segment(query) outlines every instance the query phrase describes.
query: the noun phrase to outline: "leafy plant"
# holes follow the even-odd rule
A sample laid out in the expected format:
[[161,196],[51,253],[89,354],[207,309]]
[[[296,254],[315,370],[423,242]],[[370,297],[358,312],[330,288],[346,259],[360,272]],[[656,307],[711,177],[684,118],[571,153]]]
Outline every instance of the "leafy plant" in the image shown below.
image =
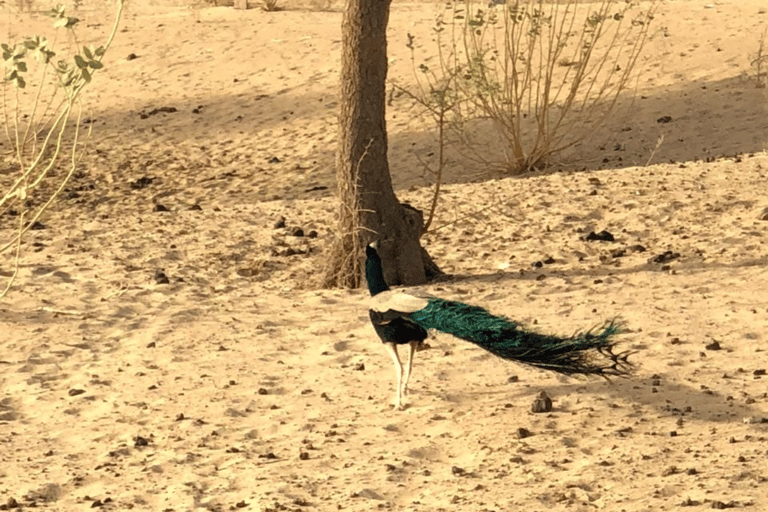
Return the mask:
[[[94,73],[103,68],[102,60],[114,38],[123,9],[122,0],[117,0],[117,12],[112,31],[103,46],[84,46],[69,59],[59,57],[54,49],[55,43],[39,35],[29,36],[18,42],[0,44],[5,68],[4,80],[14,91],[9,99],[8,87],[3,87],[2,107],[6,135],[13,148],[14,167],[17,174],[9,189],[0,195],[0,214],[12,211],[18,216],[18,229],[8,242],[0,244],[0,254],[15,248],[15,264],[14,271],[5,288],[0,291],[0,300],[6,295],[17,275],[22,238],[47,209],[64,188],[77,168],[82,110],[79,94],[91,82]],[[80,20],[67,15],[63,6],[57,6],[50,11],[54,28],[69,31],[76,42],[74,28]],[[61,162],[65,153],[69,155],[66,172],[53,184],[52,191],[44,191],[42,186]],[[33,95],[32,104],[25,108],[21,92],[29,86],[30,74],[37,78],[37,89]],[[73,126],[68,125],[74,110],[78,116]],[[29,63],[36,63],[37,74],[30,71]],[[71,131],[71,139],[64,138]]]
[[[446,5],[434,26],[439,62],[435,69],[412,58],[422,100],[433,116],[441,113],[440,122],[447,122],[454,140],[468,157],[484,167],[514,174],[547,167],[553,156],[581,141],[596,129],[612,110],[619,96],[630,84],[632,73],[647,37],[657,2],[653,2],[643,10],[635,3],[615,0],[587,3],[577,0],[546,3],[540,0],[523,0],[503,4],[493,3],[488,7],[468,1]],[[501,145],[502,155],[494,156],[477,141],[480,131],[486,137],[489,131]],[[414,56],[414,39],[411,35],[408,44]],[[452,105],[448,112],[441,112],[445,103]]]

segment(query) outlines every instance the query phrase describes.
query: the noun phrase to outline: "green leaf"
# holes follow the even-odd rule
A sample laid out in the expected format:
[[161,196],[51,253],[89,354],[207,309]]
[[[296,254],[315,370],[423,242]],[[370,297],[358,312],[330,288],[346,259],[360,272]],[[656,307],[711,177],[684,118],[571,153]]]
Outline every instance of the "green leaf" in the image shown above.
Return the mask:
[[79,55],[75,55],[74,59],[75,63],[78,68],[83,69],[88,67],[88,62]]
[[34,55],[35,59],[39,62],[43,64],[48,64],[55,55],[55,52],[41,48],[36,51]]
[[90,49],[86,46],[83,46],[83,54],[87,60],[93,60],[94,58],[93,54],[92,54]]
[[10,71],[6,74],[5,79],[7,81],[14,81],[18,75],[17,69],[16,71],[15,69]]
[[95,51],[95,55],[99,57],[103,56],[105,54],[106,50],[104,47],[105,46],[99,46]]
[[103,68],[103,64],[99,61],[93,60],[89,60],[88,64],[90,68],[95,70]]
[[57,19],[54,23],[54,28],[62,28],[67,26],[68,19],[64,18],[57,18]]
[[18,88],[23,89],[25,88],[26,84],[26,82],[22,76],[18,76],[16,79],[16,84]]
[[26,62],[22,61],[17,61],[15,64],[16,69],[20,72],[27,72],[27,67]]
[[73,17],[69,17],[68,19],[67,17],[67,22],[65,26],[67,28],[71,28],[77,24],[80,20],[77,18]]
[[87,68],[81,70],[81,77],[86,81],[84,82],[89,83],[91,80],[91,75]]

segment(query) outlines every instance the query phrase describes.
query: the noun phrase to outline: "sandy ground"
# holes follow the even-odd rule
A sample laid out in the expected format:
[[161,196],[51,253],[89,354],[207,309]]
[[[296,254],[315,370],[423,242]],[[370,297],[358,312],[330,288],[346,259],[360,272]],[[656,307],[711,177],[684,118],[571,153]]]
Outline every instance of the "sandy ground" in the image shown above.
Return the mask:
[[[768,395],[766,391],[768,312],[768,200],[764,191],[768,172],[768,93],[750,81],[748,58],[768,20],[763,0],[697,1],[664,2],[644,59],[637,97],[622,100],[605,134],[578,147],[559,172],[522,179],[483,179],[452,162],[435,226],[449,225],[426,236],[424,243],[450,277],[425,289],[440,296],[471,302],[548,332],[569,334],[620,314],[629,325],[624,347],[636,351],[637,375],[615,382],[567,379],[499,360],[470,345],[440,334],[417,356],[408,409],[393,412],[394,370],[368,322],[365,291],[317,290],[313,284],[333,234],[333,173],[341,13],[296,8],[274,13],[226,8],[130,5],[117,41],[87,97],[94,131],[79,174],[26,242],[18,282],[0,307],[0,509],[21,505],[46,510],[287,510],[644,511],[722,508],[768,510]],[[412,103],[402,97],[389,108],[392,176],[400,198],[425,209],[432,195],[418,162],[434,149],[433,139]],[[436,5],[394,3],[390,31],[391,77],[412,81],[405,34],[429,34]],[[110,24],[100,9],[82,11],[81,43],[102,39]],[[530,404],[541,389],[555,400],[552,413],[532,414]],[[11,31],[46,27],[40,16],[10,18]],[[587,232],[612,232],[616,242],[585,242]],[[0,239],[7,240],[15,217],[0,217]],[[12,261],[3,255],[0,276],[9,277]],[[295,226],[318,237],[290,235]],[[661,134],[664,142],[645,166]]]

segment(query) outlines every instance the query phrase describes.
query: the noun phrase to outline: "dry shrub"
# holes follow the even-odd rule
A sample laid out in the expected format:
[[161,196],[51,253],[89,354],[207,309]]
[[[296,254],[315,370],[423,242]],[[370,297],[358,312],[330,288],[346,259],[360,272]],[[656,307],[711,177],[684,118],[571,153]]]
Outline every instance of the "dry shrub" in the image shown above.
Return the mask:
[[[585,139],[607,118],[621,93],[631,85],[632,73],[647,37],[657,2],[653,1],[642,8],[636,3],[614,0],[591,3],[575,0],[546,3],[539,0],[510,1],[506,3],[481,4],[468,1],[447,5],[434,26],[440,63],[433,68],[416,62],[412,35],[409,41],[422,100],[434,117],[450,105],[446,117],[453,142],[464,156],[488,170],[517,174],[547,166],[555,155]],[[489,152],[489,145],[501,152]]]

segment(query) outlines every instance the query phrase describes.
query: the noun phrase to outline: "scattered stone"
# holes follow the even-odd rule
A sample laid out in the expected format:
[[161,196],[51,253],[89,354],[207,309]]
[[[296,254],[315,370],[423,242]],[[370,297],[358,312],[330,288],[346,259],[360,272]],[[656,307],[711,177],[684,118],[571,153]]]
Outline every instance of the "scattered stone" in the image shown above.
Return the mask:
[[653,263],[660,264],[667,263],[677,259],[681,257],[680,253],[676,253],[668,250],[663,253],[659,254],[648,259],[648,264],[655,264]]
[[552,409],[552,401],[545,391],[541,391],[537,397],[532,404],[532,413],[539,413],[550,412]]
[[74,397],[72,396],[77,396],[85,393],[85,390],[81,389],[73,389],[75,388],[68,390],[68,395]]
[[147,439],[141,436],[137,436],[134,440],[134,446],[137,447],[145,447],[149,445],[150,441]]
[[520,426],[517,430],[517,438],[520,439],[524,439],[529,437],[533,435],[532,434],[528,429],[521,427]]
[[707,350],[713,350],[711,351],[721,350],[721,346],[718,341],[714,340],[714,341],[708,344],[703,347]]
[[304,232],[302,228],[300,227],[294,227],[290,229],[289,234],[293,236],[299,237],[303,237],[304,236]]
[[139,57],[134,53],[130,53],[126,58],[127,61],[131,61],[136,59]]
[[269,159],[268,158],[268,163],[281,163],[281,161],[278,157],[274,156]]
[[168,284],[171,282],[170,281],[167,275],[161,270],[157,270],[154,274],[153,278],[157,284]]
[[151,185],[154,180],[155,179],[151,177],[144,176],[134,181],[129,183],[130,188],[136,190],[145,188],[150,185]]
[[274,224],[272,228],[277,229],[285,228],[286,226],[286,221],[285,217],[281,216]]
[[318,237],[318,232],[315,230],[310,230],[308,234],[307,235],[308,238],[312,238],[313,239]]
[[678,473],[678,468],[675,466],[671,466],[667,468],[661,473],[661,477],[665,477],[674,475]]
[[766,369],[757,369],[753,371],[753,375],[757,377],[766,375]]
[[153,209],[154,212],[169,212],[170,210],[165,206],[161,204],[155,204],[154,208]]
[[354,371],[365,371],[365,367],[364,363],[360,362],[362,363],[358,363],[353,367]]
[[514,383],[519,381],[519,377],[516,375],[511,375],[513,376],[509,376],[507,380],[508,383]]
[[672,122],[672,117],[670,116],[663,116],[655,120],[658,122],[656,123],[664,124]]
[[625,256],[627,251],[625,248],[616,248],[618,249],[613,249],[609,251],[609,255],[610,254],[612,258],[619,258]]
[[615,241],[614,236],[609,232],[605,230],[596,233],[593,231],[588,234],[585,238],[586,241],[602,241],[613,242]]
[[259,388],[257,392],[260,395],[266,395],[268,394],[268,390],[264,388]]
[[467,473],[464,469],[457,466],[453,466],[451,469],[452,474],[455,476],[465,476],[468,474]]
[[201,211],[202,209],[202,208],[199,204],[195,203],[188,208],[189,211]]
[[156,108],[148,112],[140,112],[139,115],[140,119],[146,119],[152,116],[162,113],[174,113],[178,111],[178,109],[174,107],[169,107],[166,106],[162,107]]
[[302,460],[309,460],[309,454],[308,452],[300,451],[299,455],[299,459]]

